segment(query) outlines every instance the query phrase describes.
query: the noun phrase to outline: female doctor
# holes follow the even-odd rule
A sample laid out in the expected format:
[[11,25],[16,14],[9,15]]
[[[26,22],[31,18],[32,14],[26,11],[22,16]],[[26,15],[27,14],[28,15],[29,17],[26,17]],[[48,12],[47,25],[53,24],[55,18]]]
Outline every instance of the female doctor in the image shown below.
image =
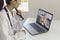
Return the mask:
[[15,8],[18,8],[18,7],[20,3],[18,3],[18,0],[6,0],[6,4],[8,4],[2,9],[1,7],[2,10],[0,14],[0,25],[3,29],[4,34],[7,40],[18,40],[14,38],[16,37],[14,37],[16,33],[16,32],[20,31],[21,28],[19,23],[14,17],[12,13],[14,13],[12,11],[14,8],[18,11],[17,14],[20,15],[21,15],[21,11],[19,11]]

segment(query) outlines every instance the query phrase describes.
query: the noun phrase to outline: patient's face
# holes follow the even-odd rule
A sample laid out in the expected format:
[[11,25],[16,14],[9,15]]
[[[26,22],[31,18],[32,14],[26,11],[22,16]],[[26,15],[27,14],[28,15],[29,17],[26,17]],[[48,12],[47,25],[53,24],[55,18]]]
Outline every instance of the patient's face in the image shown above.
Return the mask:
[[40,16],[42,17],[38,19],[41,24],[44,25],[46,24],[46,15],[42,15],[44,16]]

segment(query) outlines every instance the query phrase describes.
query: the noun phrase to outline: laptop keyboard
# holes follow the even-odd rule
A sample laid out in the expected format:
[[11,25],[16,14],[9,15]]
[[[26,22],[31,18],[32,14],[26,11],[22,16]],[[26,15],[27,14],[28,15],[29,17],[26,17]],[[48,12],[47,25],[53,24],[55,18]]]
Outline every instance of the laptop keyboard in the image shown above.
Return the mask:
[[44,30],[34,23],[29,24],[36,30],[39,32],[44,32]]

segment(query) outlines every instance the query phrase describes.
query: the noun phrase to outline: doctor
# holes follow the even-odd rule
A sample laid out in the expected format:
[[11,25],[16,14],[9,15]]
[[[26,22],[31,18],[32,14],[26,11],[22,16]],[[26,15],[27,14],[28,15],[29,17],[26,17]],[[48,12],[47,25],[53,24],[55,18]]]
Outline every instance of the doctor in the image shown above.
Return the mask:
[[[4,34],[7,40],[17,40],[14,38],[14,34],[15,35],[18,30],[19,32],[21,28],[19,23],[18,22],[14,17],[12,13],[12,11],[13,9],[18,7],[20,3],[18,3],[18,0],[6,0],[6,4],[7,4],[2,10],[0,14],[0,22],[1,24],[0,25],[3,29]],[[18,11],[18,15],[21,15],[21,11]],[[18,26],[18,24],[19,24],[19,25]]]

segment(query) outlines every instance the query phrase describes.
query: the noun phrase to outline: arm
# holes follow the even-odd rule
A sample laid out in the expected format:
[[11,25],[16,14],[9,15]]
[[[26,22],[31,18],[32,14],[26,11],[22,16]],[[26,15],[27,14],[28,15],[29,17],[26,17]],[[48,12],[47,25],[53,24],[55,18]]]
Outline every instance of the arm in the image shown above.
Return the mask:
[[17,16],[18,14],[24,21],[24,18],[21,14],[21,10],[17,10],[17,8],[15,8],[16,12]]
[[2,19],[0,15],[0,40],[6,40],[6,38],[3,31],[2,24]]

